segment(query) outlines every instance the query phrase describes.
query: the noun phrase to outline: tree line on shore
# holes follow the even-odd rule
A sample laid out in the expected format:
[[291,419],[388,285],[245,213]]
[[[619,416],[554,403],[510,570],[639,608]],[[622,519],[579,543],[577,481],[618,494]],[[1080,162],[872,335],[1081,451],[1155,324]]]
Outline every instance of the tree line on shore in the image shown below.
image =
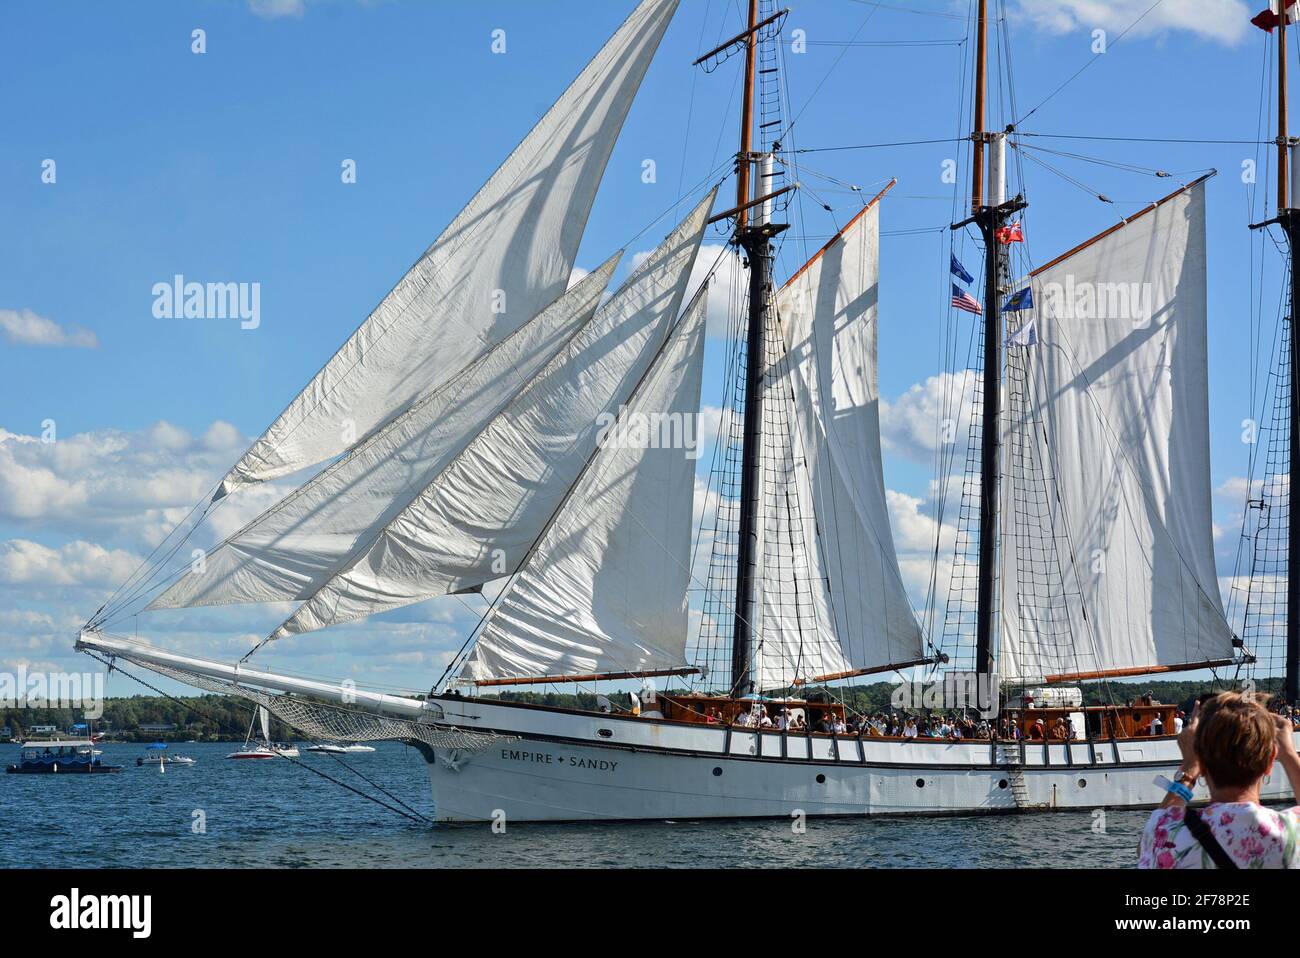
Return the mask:
[[[138,696],[105,699],[102,716],[92,721],[85,717],[84,710],[64,708],[0,708],[0,727],[8,727],[13,740],[22,740],[34,726],[55,726],[65,737],[74,725],[88,722],[93,732],[104,732],[110,740],[131,742],[228,741],[244,741],[256,708],[254,704],[239,697],[208,694],[189,697]],[[273,740],[284,741],[299,737],[288,727],[272,716],[271,735]],[[174,725],[171,731],[141,731],[139,725]]]
[[[256,708],[251,702],[238,697],[209,694],[189,697],[137,696],[105,699],[102,717],[91,723],[95,732],[104,731],[111,740],[134,742],[221,741],[243,741]],[[1082,685],[1085,706],[1124,704],[1150,691],[1156,701],[1181,705],[1207,691],[1223,691],[1204,681],[1093,682]],[[839,689],[811,688],[799,691],[798,695],[811,701],[843,701],[854,713],[871,714],[889,711],[896,683],[881,682]],[[21,741],[33,727],[54,725],[65,736],[74,724],[87,722],[80,710],[51,708],[0,708],[0,726],[9,728],[12,739]],[[556,707],[596,710],[599,704],[595,693],[508,692],[499,694],[501,700]],[[286,741],[299,737],[286,725],[272,716],[271,739]],[[609,700],[617,710],[629,710],[633,702],[627,692],[609,694]],[[1257,682],[1257,692],[1277,692],[1279,680],[1267,679]],[[172,732],[141,731],[139,725],[174,725]]]

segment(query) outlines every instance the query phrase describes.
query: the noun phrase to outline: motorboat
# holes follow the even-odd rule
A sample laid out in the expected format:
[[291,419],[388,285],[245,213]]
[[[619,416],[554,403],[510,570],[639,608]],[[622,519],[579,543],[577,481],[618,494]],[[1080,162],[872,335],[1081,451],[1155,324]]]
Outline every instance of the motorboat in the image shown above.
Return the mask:
[[377,751],[373,746],[357,743],[333,743],[328,742],[306,747],[303,751],[310,752],[332,754],[348,754],[371,753]]

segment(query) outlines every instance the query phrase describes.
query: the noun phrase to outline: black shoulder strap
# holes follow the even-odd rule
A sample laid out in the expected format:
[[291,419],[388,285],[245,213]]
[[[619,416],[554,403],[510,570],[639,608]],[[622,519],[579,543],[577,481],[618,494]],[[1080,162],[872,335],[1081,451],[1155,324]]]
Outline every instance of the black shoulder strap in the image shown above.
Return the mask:
[[1185,821],[1191,833],[1213,860],[1217,868],[1221,870],[1235,870],[1240,868],[1215,837],[1196,809],[1188,807],[1185,813]]

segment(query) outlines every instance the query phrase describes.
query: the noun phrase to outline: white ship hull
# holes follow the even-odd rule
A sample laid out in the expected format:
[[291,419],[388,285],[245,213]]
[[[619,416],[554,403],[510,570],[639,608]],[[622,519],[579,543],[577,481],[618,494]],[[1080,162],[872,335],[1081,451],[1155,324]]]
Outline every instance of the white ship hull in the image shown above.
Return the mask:
[[[435,818],[443,822],[508,822],[630,820],[821,816],[931,815],[1155,806],[1162,797],[1152,778],[1170,774],[1180,760],[1173,738],[1061,743],[1024,743],[1021,761],[1016,761],[1016,747],[986,742],[911,741],[754,731],[507,705],[454,697],[437,699],[449,722],[461,728],[490,729],[511,737],[479,752],[429,751]],[[1264,799],[1290,799],[1289,785],[1278,767],[1264,787]]]

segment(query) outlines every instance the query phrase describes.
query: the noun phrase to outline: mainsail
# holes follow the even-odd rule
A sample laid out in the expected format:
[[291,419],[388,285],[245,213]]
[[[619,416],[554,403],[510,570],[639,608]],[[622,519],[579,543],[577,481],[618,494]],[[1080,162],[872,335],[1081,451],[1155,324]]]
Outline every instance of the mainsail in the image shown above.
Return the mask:
[[644,0],[485,185],[365,321],[225,477],[217,493],[218,499],[242,486],[285,475],[336,456],[465,368],[475,357],[510,334],[564,292],[600,179],[631,103],[679,0]]
[[615,413],[644,374],[677,317],[716,191],[712,191],[637,269],[566,349],[545,366],[499,414],[361,551],[321,587],[270,638],[311,631],[440,595],[466,590],[516,571],[595,448],[601,415]]
[[357,550],[367,548],[381,532],[583,328],[592,319],[621,256],[617,253],[535,318],[472,363],[459,376],[418,401],[410,409],[221,544],[150,604],[149,609],[157,609],[305,599],[322,586]]
[[[1020,314],[1037,336],[1019,336],[1014,341],[1037,344],[1019,348],[1027,373],[1028,404],[1008,417],[1006,447],[1031,450],[1054,497],[1045,519],[1033,521],[1016,508],[1017,497],[1044,497],[1043,490],[1025,488],[1013,462],[1004,471],[1001,550],[1002,619],[999,667],[1003,677],[1031,681],[1222,664],[1233,658],[1232,634],[1223,611],[1214,565],[1208,439],[1206,229],[1203,179],[1031,274],[1035,310]],[[1036,557],[1045,553],[1061,566],[1063,581],[1035,589]]]
[[702,288],[678,324],[654,365],[606,432],[603,442],[545,534],[494,606],[460,675],[471,680],[593,674],[643,674],[686,668],[688,561],[694,486],[693,423],[699,409],[707,296]]
[[771,689],[830,676],[868,672],[918,663],[924,656],[922,636],[899,571],[887,507],[880,445],[876,350],[878,273],[879,203],[882,192],[781,289],[776,301],[784,358],[772,363],[763,408],[791,410],[781,435],[764,439],[789,445],[787,456],[774,456],[768,470],[784,488],[765,498],[761,556],[762,622],[753,671],[758,688]]

